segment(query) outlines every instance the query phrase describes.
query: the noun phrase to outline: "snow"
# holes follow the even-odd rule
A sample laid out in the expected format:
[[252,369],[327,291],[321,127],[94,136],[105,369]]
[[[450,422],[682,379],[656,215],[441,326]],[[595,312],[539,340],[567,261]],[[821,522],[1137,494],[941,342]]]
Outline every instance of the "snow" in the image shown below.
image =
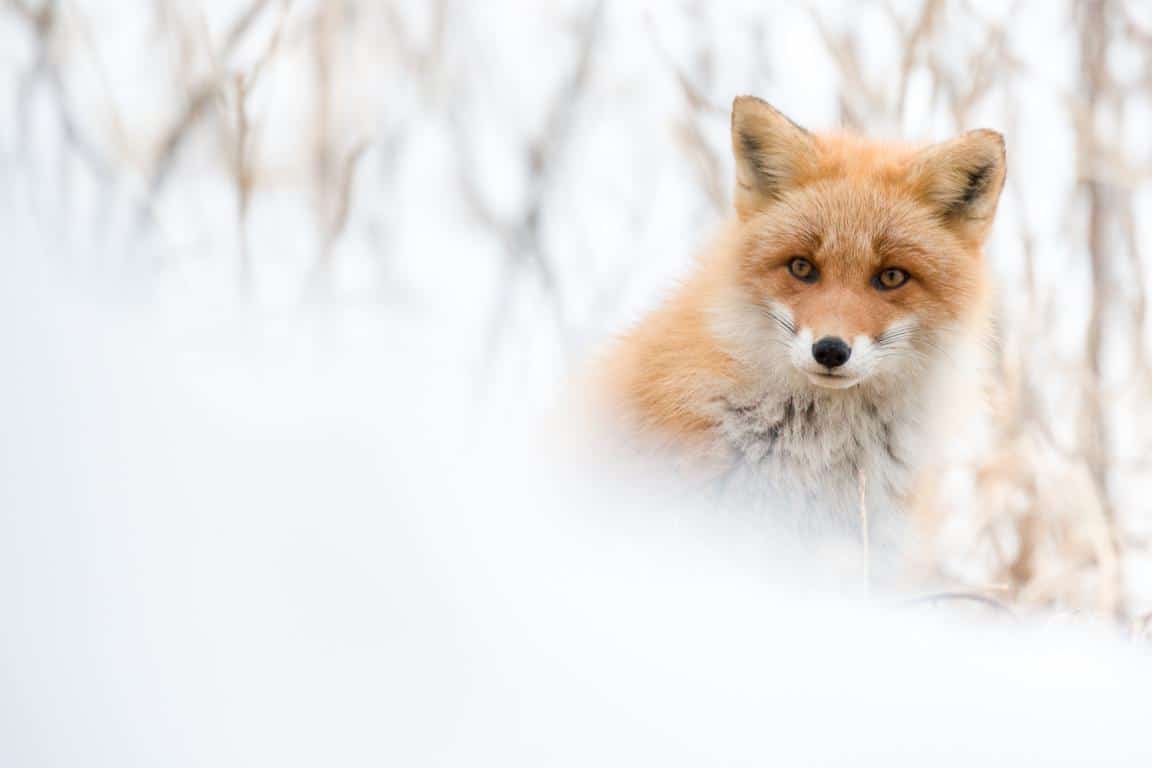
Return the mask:
[[[99,182],[63,147],[54,102],[41,85],[20,117],[0,119],[0,351],[0,766],[620,765],[1149,765],[1146,700],[1152,677],[1148,652],[1103,621],[1002,620],[860,591],[844,574],[802,562],[654,487],[597,486],[556,458],[542,434],[574,363],[657,300],[680,276],[719,219],[684,148],[685,103],[673,69],[681,66],[718,105],[694,117],[727,175],[727,98],[758,92],[811,128],[836,127],[841,84],[808,4],[731,1],[693,15],[664,2],[607,3],[604,39],[540,226],[564,299],[568,338],[558,340],[539,279],[520,268],[511,295],[501,294],[502,242],[460,199],[460,155],[447,114],[462,115],[482,195],[499,217],[514,217],[526,193],[524,152],[572,55],[571,21],[584,5],[517,1],[456,5],[443,66],[430,74],[408,70],[379,14],[357,17],[365,35],[340,63],[338,141],[374,137],[355,182],[349,228],[338,244],[331,296],[311,301],[304,288],[319,246],[310,186],[312,86],[307,34],[291,35],[252,96],[261,176],[248,226],[255,262],[255,296],[237,300],[235,200],[221,145],[223,110],[184,148],[149,231],[136,230],[154,140],[181,106],[177,26],[163,27],[144,4],[80,0],[57,56],[82,124],[119,169],[112,183]],[[1070,198],[1079,173],[1067,101],[1077,85],[1073,32],[1057,3],[1021,2],[1010,32],[1025,63],[1019,87],[977,105],[972,119],[997,127],[1018,112],[1009,155],[1024,194],[1006,197],[990,255],[1007,289],[1023,280],[1019,222],[1034,234],[1041,294],[1051,303],[1050,349],[1071,355],[1082,333],[1086,289],[1083,244]],[[880,4],[811,3],[833,30],[874,30],[861,53],[871,82],[892,73],[896,55]],[[924,71],[915,71],[903,115],[876,116],[876,132],[916,139],[941,139],[955,130]],[[16,105],[32,50],[20,25],[0,11],[0,104]],[[219,42],[238,3],[170,3],[184,21],[205,15],[187,64],[198,78],[213,70],[205,40]],[[1067,413],[1074,375],[1055,363],[1043,397],[1050,412]],[[269,14],[227,67],[250,67],[275,25]],[[1142,605],[1152,598],[1152,560],[1132,558],[1129,576]],[[409,2],[402,10],[419,41],[431,34],[430,6]],[[511,321],[493,355],[488,348],[493,304],[505,299]],[[1123,133],[1139,152],[1149,114],[1137,104]],[[957,22],[945,59],[980,37]],[[1123,422],[1117,441],[1138,452],[1140,424]],[[287,27],[303,23],[318,3],[294,3]],[[1005,5],[980,1],[981,14],[1000,19]],[[1120,486],[1138,500],[1147,474]],[[957,508],[972,496],[957,477]],[[1025,309],[1006,301],[1008,323]],[[894,3],[903,19],[917,6]]]
[[1144,736],[1152,660],[1105,627],[991,623],[882,596],[870,601],[840,590],[786,589],[766,554],[724,523],[683,515],[649,488],[617,494],[590,488],[543,456],[533,419],[508,420],[509,409],[473,406],[467,367],[415,312],[326,307],[291,314],[232,308],[213,317],[127,300],[120,289],[22,269],[19,286],[5,285],[0,331],[9,371],[0,384],[0,418],[6,426],[0,468],[0,605],[6,632],[0,648],[0,763],[13,766],[246,765],[886,765],[1146,765],[1152,750]]

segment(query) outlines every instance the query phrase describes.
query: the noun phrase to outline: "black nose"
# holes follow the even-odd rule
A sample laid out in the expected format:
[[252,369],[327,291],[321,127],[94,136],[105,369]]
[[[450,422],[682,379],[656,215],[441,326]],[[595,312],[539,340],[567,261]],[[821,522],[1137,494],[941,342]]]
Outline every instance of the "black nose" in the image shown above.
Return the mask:
[[830,369],[836,368],[847,362],[851,355],[851,348],[845,341],[837,337],[824,337],[815,343],[812,348],[812,355],[818,363]]

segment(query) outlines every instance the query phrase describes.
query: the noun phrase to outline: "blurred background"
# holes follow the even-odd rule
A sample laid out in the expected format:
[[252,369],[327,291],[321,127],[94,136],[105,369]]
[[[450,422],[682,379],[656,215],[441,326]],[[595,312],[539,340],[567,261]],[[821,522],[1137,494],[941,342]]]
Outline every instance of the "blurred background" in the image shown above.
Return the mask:
[[[1152,409],[1146,255],[1152,242],[1152,7],[1143,0],[675,1],[591,0],[0,0],[0,762],[6,766],[523,765],[1147,765],[1148,654],[1127,642],[1152,633]],[[944,612],[912,617],[881,597],[869,606],[784,594],[752,531],[735,529],[650,490],[600,488],[541,459],[540,425],[593,352],[667,293],[730,211],[729,107],[737,93],[759,94],[805,127],[928,142],[983,126],[1006,134],[1010,170],[989,252],[999,288],[988,416],[930,476],[917,568],[1020,619],[1019,633]]]
[[52,275],[79,276],[164,312],[222,324],[253,316],[291,338],[303,318],[340,318],[329,338],[356,337],[354,354],[377,356],[386,369],[398,346],[434,346],[453,361],[476,403],[513,391],[516,408],[546,408],[590,352],[660,298],[730,210],[729,105],[734,94],[756,93],[814,131],[845,128],[884,138],[932,141],[982,126],[1006,135],[1010,170],[989,255],[999,281],[997,359],[981,438],[933,476],[934,495],[921,516],[929,543],[922,567],[980,593],[1022,605],[1094,613],[1136,627],[1152,612],[1152,405],[1146,255],[1152,239],[1152,5],[1141,0],[935,0],[757,2],[358,0],[2,0],[0,11],[0,200],[10,244],[4,250],[9,292],[21,293],[22,261],[52,264]]

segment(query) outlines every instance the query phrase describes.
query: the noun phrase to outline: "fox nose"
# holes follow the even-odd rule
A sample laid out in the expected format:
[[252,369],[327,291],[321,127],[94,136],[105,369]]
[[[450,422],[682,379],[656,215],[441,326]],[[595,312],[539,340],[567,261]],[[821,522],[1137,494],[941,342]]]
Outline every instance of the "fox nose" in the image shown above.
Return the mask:
[[847,362],[851,355],[851,348],[845,341],[838,337],[827,336],[822,338],[812,346],[812,356],[819,364],[831,369],[837,368]]

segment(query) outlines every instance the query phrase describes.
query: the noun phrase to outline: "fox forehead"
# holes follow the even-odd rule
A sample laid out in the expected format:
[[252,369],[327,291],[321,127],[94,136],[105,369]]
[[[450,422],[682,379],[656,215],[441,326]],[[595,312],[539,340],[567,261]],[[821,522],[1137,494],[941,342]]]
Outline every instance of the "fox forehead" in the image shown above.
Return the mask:
[[[891,326],[915,317],[917,322],[936,325],[960,318],[979,290],[982,272],[981,260],[946,228],[912,193],[886,177],[878,175],[867,178],[828,178],[789,191],[763,213],[746,221],[742,267],[746,284],[760,301],[769,300],[790,310],[798,326],[845,336],[864,335],[876,337]],[[892,291],[878,291],[872,280],[880,269],[901,268],[913,276],[907,285]],[[789,274],[787,264],[798,256],[814,263],[820,279],[808,285]]]
[[940,267],[953,260],[958,245],[948,231],[936,221],[929,210],[917,204],[914,198],[886,185],[861,183],[857,180],[840,179],[824,181],[789,192],[774,206],[747,223],[752,257],[777,254],[784,251],[825,262],[822,267],[848,270],[854,267],[870,267],[892,257],[917,257],[929,251],[936,254],[935,263]]

